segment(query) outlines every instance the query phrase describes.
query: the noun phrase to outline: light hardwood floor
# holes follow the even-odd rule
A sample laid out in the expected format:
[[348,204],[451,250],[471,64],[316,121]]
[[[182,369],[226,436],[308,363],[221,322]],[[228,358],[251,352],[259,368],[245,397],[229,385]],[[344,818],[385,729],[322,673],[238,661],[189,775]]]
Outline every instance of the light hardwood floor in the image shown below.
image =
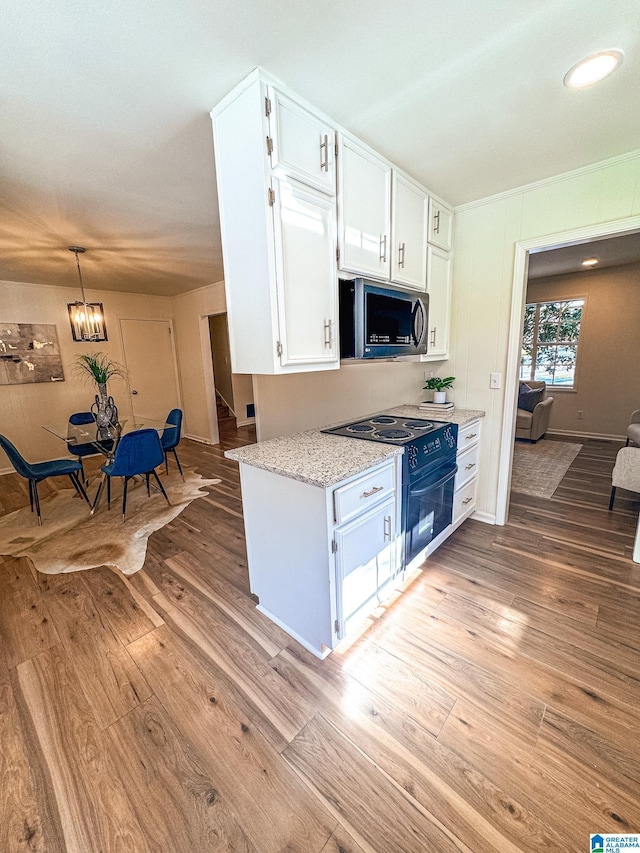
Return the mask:
[[[222,452],[253,439],[248,429],[226,435],[218,448],[182,441],[181,461],[223,481],[152,537],[144,570],[127,579],[107,568],[54,577],[37,575],[25,561],[0,557],[0,852],[203,853],[210,851],[329,853],[588,851],[589,832],[640,832],[640,568],[630,560],[638,501],[620,491],[613,514],[607,512],[611,470],[617,445],[587,440],[552,500],[514,495],[509,525],[495,528],[470,520],[430,558],[422,573],[392,605],[380,609],[369,628],[347,649],[320,663],[256,611],[248,587],[238,469]],[[0,477],[0,513],[28,503],[23,480]]]

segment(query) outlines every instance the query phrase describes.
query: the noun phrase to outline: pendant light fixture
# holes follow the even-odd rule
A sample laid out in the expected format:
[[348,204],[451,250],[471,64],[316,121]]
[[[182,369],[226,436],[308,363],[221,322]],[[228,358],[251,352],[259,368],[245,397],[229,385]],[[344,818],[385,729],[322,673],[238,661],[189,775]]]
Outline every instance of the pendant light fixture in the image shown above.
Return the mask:
[[82,297],[82,301],[67,304],[73,339],[77,342],[94,342],[107,341],[107,334],[102,303],[90,303],[86,301],[79,259],[79,254],[86,252],[85,248],[78,246],[71,246],[67,248],[75,254],[78,273]]

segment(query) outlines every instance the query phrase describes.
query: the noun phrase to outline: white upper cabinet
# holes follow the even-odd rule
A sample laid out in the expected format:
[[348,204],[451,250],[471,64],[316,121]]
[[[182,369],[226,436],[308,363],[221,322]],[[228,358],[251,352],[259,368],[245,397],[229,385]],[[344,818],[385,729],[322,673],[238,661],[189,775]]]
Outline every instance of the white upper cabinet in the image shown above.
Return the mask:
[[271,164],[276,174],[284,174],[295,178],[324,192],[335,195],[336,186],[335,167],[335,131],[328,123],[273,87],[269,87],[265,107],[269,120],[269,136],[267,144],[271,159]]
[[431,197],[429,201],[429,218],[428,241],[431,244],[450,251],[452,247],[453,211],[445,205]]
[[428,351],[426,355],[421,356],[421,360],[444,360],[448,358],[450,318],[452,262],[451,253],[430,245],[427,250],[427,291],[429,295],[428,336]]
[[336,237],[335,203],[332,198],[295,180],[273,178],[276,261],[276,274],[281,352],[280,357],[282,366],[335,363],[338,358],[337,274],[335,253]]
[[336,221],[334,133],[326,119],[290,96],[281,95],[262,71],[256,69],[212,110],[214,144],[232,368],[235,373],[275,374],[339,368],[337,317]]
[[392,171],[392,235],[391,280],[405,286],[424,291],[426,287],[427,235],[428,196],[421,188],[398,172]]
[[391,168],[387,162],[350,138],[341,137],[339,161],[340,183],[339,234],[340,269],[382,280],[389,280],[391,247],[390,206],[391,192]]

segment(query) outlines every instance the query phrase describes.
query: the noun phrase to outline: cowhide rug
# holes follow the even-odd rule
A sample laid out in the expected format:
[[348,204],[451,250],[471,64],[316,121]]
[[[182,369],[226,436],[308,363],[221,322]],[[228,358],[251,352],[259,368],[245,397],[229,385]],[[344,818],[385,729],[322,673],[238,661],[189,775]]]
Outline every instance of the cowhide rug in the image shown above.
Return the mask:
[[[130,575],[141,569],[144,563],[149,535],[176,518],[193,500],[208,494],[205,487],[220,483],[220,479],[205,479],[193,470],[184,469],[185,483],[176,471],[160,477],[170,500],[170,507],[159,492],[148,497],[145,484],[137,480],[129,481],[126,520],[122,522],[121,478],[113,478],[111,508],[107,510],[106,493],[95,515],[91,516],[88,505],[77,497],[73,489],[59,491],[41,501],[43,524],[39,527],[34,513],[27,507],[0,518],[0,554],[16,557],[28,556],[39,572],[47,574],[66,573],[105,565],[117,567],[124,575]],[[95,485],[90,490],[90,500],[95,493]]]

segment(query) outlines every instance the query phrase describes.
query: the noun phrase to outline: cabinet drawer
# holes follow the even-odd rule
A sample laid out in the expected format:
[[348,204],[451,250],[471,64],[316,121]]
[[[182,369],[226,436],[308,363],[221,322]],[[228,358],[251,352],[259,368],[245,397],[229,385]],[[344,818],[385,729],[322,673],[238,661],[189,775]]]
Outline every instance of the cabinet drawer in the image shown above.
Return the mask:
[[454,493],[453,510],[453,514],[452,523],[456,523],[460,518],[469,513],[475,508],[476,498],[476,490],[477,480],[473,479]]
[[480,421],[474,421],[463,426],[459,427],[457,449],[459,454],[469,447],[478,443],[480,439],[481,429]]
[[455,486],[456,491],[477,475],[479,448],[477,443],[462,453],[458,453],[457,459],[458,471],[456,475]]
[[382,467],[377,469],[334,491],[334,515],[336,524],[340,524],[367,510],[395,492],[395,466],[392,462]]

